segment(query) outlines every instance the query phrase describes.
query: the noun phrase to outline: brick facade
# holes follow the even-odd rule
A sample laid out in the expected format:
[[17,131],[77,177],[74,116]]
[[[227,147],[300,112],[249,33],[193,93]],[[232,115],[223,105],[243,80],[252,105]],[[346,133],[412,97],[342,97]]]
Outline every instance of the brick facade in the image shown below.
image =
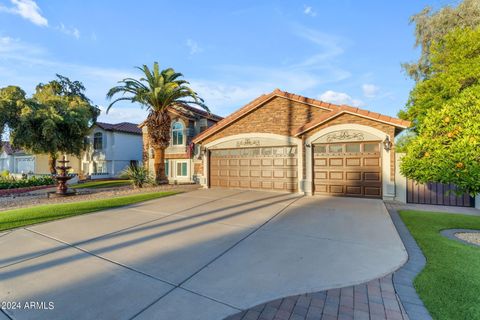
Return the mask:
[[262,106],[227,126],[223,129],[204,140],[201,144],[205,144],[223,137],[244,133],[256,132],[263,133],[271,133],[288,136],[293,135],[293,131],[298,127],[309,122],[316,117],[324,113],[330,111],[325,109],[315,106],[290,100],[282,97],[275,97],[268,101]]

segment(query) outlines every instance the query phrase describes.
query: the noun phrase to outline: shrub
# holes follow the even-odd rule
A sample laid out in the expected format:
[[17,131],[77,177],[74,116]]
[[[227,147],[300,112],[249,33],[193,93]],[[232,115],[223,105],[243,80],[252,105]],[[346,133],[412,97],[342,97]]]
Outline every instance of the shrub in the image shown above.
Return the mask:
[[35,176],[27,179],[15,179],[14,177],[0,178],[0,189],[10,189],[23,188],[37,186],[46,186],[55,184],[55,180],[50,176],[36,177]]
[[141,188],[146,184],[150,184],[153,180],[151,176],[146,168],[142,166],[129,166],[129,167],[125,169],[122,173],[122,177],[127,178],[132,181],[132,184],[136,187]]

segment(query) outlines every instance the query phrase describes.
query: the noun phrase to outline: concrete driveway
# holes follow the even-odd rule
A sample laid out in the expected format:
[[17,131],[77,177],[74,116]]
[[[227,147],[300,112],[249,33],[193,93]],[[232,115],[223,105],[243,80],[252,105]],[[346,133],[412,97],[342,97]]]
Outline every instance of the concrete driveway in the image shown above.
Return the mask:
[[0,301],[10,302],[0,319],[10,317],[16,319],[208,319],[219,319],[260,303],[286,296],[361,283],[389,273],[401,266],[407,259],[406,252],[382,202],[378,200],[346,198],[312,197],[308,198],[290,194],[234,190],[213,189],[196,191],[122,208],[42,224],[0,235]]

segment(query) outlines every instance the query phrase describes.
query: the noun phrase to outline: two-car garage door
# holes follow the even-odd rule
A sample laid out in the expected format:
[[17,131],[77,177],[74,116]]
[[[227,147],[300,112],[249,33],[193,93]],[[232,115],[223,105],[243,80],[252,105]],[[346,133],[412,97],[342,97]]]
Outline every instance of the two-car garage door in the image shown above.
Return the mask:
[[287,191],[293,192],[297,190],[298,183],[297,170],[298,166],[297,161],[297,146],[277,146],[273,147],[260,147],[229,149],[211,150],[210,155],[210,187],[221,187],[254,189]]

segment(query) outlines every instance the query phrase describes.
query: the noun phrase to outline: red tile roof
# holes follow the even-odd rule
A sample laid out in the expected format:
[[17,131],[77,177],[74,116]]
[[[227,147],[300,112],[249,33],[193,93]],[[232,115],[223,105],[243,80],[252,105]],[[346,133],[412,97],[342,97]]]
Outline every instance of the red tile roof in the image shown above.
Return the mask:
[[275,89],[272,93],[262,95],[236,111],[205,131],[198,135],[193,139],[193,143],[197,143],[212,135],[236,120],[259,107],[269,100],[275,97],[282,97],[294,101],[311,105],[330,111],[316,118],[310,122],[295,130],[297,136],[298,135],[311,129],[332,118],[344,113],[348,113],[383,122],[402,128],[406,128],[410,126],[410,122],[403,120],[362,109],[345,105],[337,105],[283,91],[279,89]]
[[6,153],[8,155],[14,154],[15,153],[24,152],[21,148],[17,148],[11,145],[10,142],[6,141],[0,141],[0,150],[2,150],[3,149]]
[[127,122],[123,122],[115,124],[106,123],[102,122],[97,122],[96,125],[101,128],[107,131],[113,131],[140,135],[142,134],[142,130],[138,127],[138,124],[131,123]]

